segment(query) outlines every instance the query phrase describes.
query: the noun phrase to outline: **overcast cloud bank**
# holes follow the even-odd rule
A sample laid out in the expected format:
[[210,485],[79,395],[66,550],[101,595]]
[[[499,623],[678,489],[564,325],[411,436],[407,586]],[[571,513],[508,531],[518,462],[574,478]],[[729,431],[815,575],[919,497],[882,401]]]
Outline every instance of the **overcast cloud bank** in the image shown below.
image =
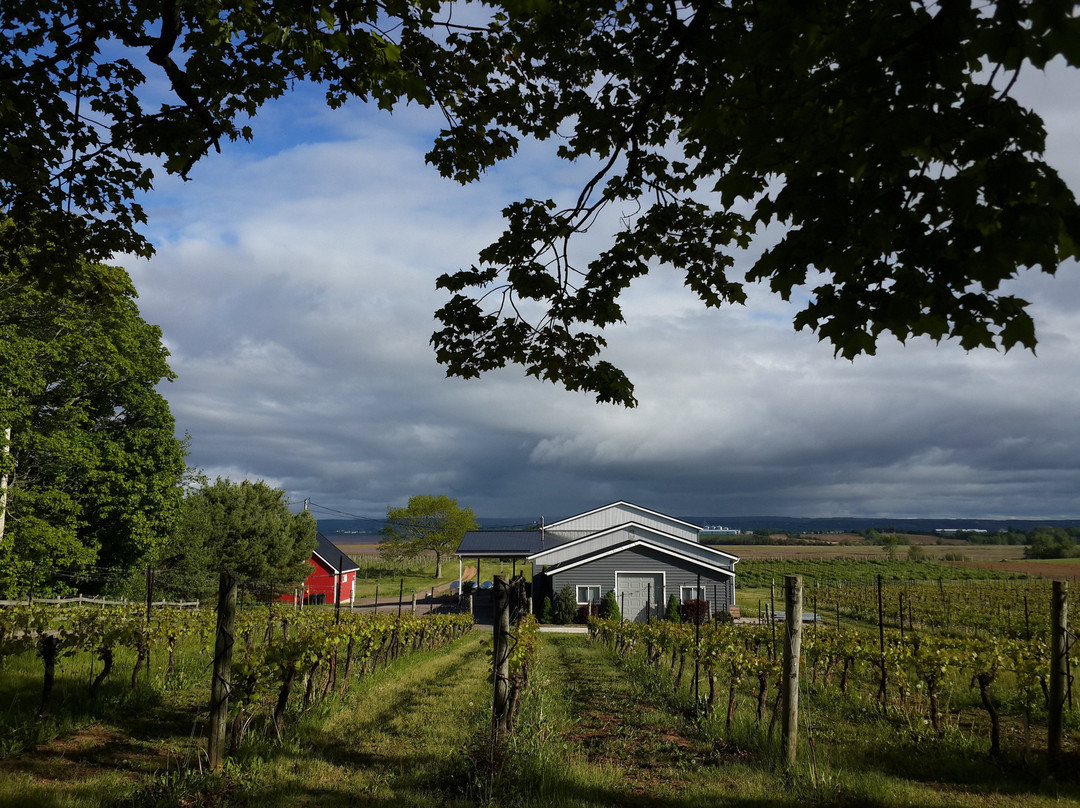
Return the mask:
[[[1040,340],[1037,358],[1029,353],[963,352],[953,344],[883,342],[878,356],[835,361],[829,346],[790,325],[796,309],[756,287],[747,306],[706,311],[672,272],[661,270],[631,287],[624,304],[627,323],[609,330],[610,356],[636,383],[639,408],[625,411],[526,377],[515,367],[470,381],[445,378],[428,343],[444,295],[433,288],[436,276],[466,265],[501,231],[500,208],[514,198],[572,194],[582,168],[553,164],[539,146],[467,189],[443,180],[422,161],[436,120],[412,109],[390,117],[362,107],[332,114],[304,95],[273,108],[259,120],[259,142],[205,159],[188,185],[165,178],[147,201],[155,259],[123,261],[136,280],[143,317],[162,326],[178,380],[163,387],[181,432],[192,433],[190,462],[210,474],[266,480],[287,490],[294,505],[305,499],[353,514],[377,516],[416,493],[447,493],[484,516],[563,516],[621,498],[675,514],[733,514],[1058,518],[1080,517],[1080,430],[1076,423],[1080,400],[1080,277],[1072,264],[1052,278],[1026,274],[1011,290],[1032,302]],[[1067,145],[1080,142],[1076,76],[1061,74],[1026,86],[1052,131],[1050,161],[1080,191],[1080,163]]]

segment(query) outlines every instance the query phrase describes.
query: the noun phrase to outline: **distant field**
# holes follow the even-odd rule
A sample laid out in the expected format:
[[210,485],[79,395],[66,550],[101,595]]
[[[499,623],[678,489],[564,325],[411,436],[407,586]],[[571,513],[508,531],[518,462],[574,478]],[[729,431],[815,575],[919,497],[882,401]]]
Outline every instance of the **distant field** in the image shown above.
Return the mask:
[[373,556],[379,554],[379,542],[377,538],[371,537],[365,537],[354,540],[341,537],[333,539],[334,544],[355,560],[359,557],[364,556]]
[[[882,559],[886,557],[882,546],[860,544],[838,545],[823,546],[745,545],[715,545],[716,549],[747,559],[763,559],[782,560],[805,559],[821,560],[828,559]],[[924,558],[940,561],[944,556],[953,556],[957,560],[977,562],[994,562],[1023,559],[1024,547],[1017,545],[979,545],[950,543],[945,545],[929,544],[919,544]],[[907,558],[908,545],[900,545],[895,553],[897,558]]]
[[1023,573],[1028,575],[1056,579],[1065,579],[1080,580],[1080,559],[1040,559],[994,562],[985,561],[967,562],[964,566],[986,569],[1000,570]]

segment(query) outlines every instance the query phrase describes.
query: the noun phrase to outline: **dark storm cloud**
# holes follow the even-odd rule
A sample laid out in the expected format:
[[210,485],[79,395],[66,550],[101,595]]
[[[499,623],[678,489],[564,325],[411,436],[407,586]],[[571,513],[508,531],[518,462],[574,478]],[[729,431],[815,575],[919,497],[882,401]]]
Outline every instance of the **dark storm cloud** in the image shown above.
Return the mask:
[[[150,207],[159,254],[149,265],[130,261],[146,319],[161,324],[180,379],[164,387],[181,430],[192,433],[191,462],[212,475],[263,478],[288,490],[290,497],[374,517],[416,493],[448,493],[483,515],[555,519],[620,498],[681,515],[1079,516],[1080,377],[1080,278],[1075,265],[1063,267],[1056,278],[1026,274],[1008,290],[1032,302],[1040,337],[1039,353],[965,353],[951,343],[883,343],[877,357],[841,362],[812,334],[791,329],[795,308],[755,288],[748,307],[705,312],[673,272],[659,272],[634,284],[625,297],[626,324],[609,330],[610,358],[635,380],[640,405],[635,411],[601,405],[507,369],[469,382],[445,379],[428,343],[442,295],[433,288],[437,275],[470,264],[501,227],[498,210],[525,190],[533,197],[572,192],[577,168],[541,163],[530,145],[523,159],[465,190],[440,180],[423,162],[425,121],[411,112],[389,119],[362,113],[337,125],[332,142],[302,144],[257,157],[230,150],[188,186],[165,185]],[[1023,87],[1041,105],[1051,129],[1049,160],[1080,188],[1078,162],[1066,145],[1080,141],[1074,75],[1066,92],[1056,74]]]

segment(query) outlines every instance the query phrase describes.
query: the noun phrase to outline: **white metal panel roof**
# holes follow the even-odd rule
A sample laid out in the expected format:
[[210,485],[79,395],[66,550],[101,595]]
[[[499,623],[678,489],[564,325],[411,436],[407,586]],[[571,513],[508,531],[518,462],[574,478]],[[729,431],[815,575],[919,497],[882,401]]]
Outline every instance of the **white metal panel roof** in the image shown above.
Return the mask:
[[697,558],[700,562],[730,569],[739,559],[735,556],[701,544],[695,541],[665,533],[649,526],[628,522],[531,555],[528,560],[541,564],[558,565],[573,561],[584,556],[594,556],[629,540],[639,540],[654,546]]

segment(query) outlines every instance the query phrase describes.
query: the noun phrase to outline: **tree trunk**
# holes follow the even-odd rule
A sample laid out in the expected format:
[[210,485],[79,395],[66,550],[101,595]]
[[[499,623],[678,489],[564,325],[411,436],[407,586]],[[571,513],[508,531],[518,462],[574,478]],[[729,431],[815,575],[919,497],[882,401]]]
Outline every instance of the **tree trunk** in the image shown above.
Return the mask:
[[275,708],[273,715],[273,725],[276,733],[280,737],[282,730],[285,712],[289,696],[296,677],[296,661],[289,661],[283,674],[283,678]]
[[678,665],[676,677],[674,682],[673,691],[677,694],[681,688],[684,674],[686,658],[684,653],[680,653],[678,656]]
[[706,713],[711,715],[714,708],[716,691],[715,669],[710,665],[707,669],[708,691],[708,695],[706,707]]
[[941,718],[940,709],[938,701],[937,687],[933,685],[928,685],[928,692],[930,707],[930,714],[932,726],[936,735],[940,739],[944,735],[941,726]]
[[733,722],[733,719],[736,706],[736,678],[732,675],[729,685],[729,700],[726,721],[726,730],[730,730]]
[[91,699],[96,698],[98,691],[105,680],[111,672],[113,663],[113,651],[111,647],[102,647],[99,651],[99,658],[103,663],[103,667],[101,671],[91,684],[89,690],[89,695]]
[[176,635],[168,635],[168,644],[169,650],[166,677],[170,677],[173,675],[175,666],[175,654],[177,639]]
[[55,678],[55,667],[60,644],[60,638],[48,635],[41,638],[39,651],[44,664],[44,676],[41,705],[39,711],[39,719],[49,716],[51,696]]
[[989,695],[988,688],[994,677],[986,673],[979,673],[975,678],[979,686],[981,701],[990,718],[991,724],[991,738],[990,755],[996,758],[1000,756],[1000,719],[999,714]]
[[341,682],[340,691],[343,692],[348,688],[348,682],[351,671],[354,654],[355,639],[351,634],[347,646],[345,663]]
[[137,641],[136,647],[137,657],[132,673],[131,680],[131,690],[136,689],[138,684],[138,673],[141,666],[148,654],[148,639],[144,633],[141,638]]
[[314,691],[318,670],[320,666],[320,661],[316,660],[311,666],[307,672],[305,693],[302,707],[305,711],[310,704]]

